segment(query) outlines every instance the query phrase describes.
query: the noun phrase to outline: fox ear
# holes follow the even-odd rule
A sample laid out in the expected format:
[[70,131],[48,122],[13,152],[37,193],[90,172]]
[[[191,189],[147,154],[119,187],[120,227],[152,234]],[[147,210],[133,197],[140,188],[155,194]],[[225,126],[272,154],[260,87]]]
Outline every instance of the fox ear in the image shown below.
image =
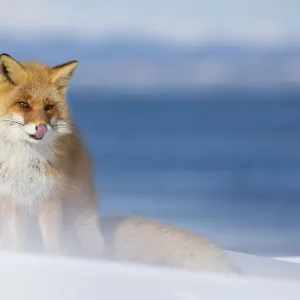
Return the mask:
[[23,66],[17,61],[9,55],[2,53],[4,54],[0,54],[0,87],[1,85],[10,84],[16,85],[23,81],[24,80],[26,76],[26,72]]
[[51,69],[51,80],[53,84],[55,84],[59,91],[63,94],[65,94],[67,90],[70,81],[79,63],[78,61],[74,60],[64,64],[56,66]]

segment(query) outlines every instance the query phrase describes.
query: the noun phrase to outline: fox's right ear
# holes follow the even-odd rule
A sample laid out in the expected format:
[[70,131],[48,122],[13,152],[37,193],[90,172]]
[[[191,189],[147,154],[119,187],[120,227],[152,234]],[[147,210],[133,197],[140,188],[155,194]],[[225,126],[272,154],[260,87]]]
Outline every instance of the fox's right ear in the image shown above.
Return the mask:
[[23,66],[17,61],[9,55],[4,53],[0,55],[0,87],[4,85],[8,85],[13,84],[11,85],[16,85],[22,81],[26,76],[26,72]]
[[51,68],[51,79],[52,83],[54,83],[59,91],[63,94],[65,94],[70,81],[79,63],[77,60],[74,60]]

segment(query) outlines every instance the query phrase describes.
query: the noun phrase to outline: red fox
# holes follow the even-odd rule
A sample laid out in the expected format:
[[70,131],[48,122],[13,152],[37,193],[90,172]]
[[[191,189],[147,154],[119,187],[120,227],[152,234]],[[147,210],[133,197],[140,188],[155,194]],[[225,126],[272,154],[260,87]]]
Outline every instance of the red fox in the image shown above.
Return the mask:
[[24,251],[31,246],[30,238],[32,227],[37,228],[42,241],[42,252],[53,254],[79,254],[85,256],[100,256],[113,259],[153,264],[161,264],[188,269],[219,271],[231,271],[232,269],[224,251],[215,246],[201,236],[152,220],[136,218],[108,219],[100,224],[98,204],[98,193],[95,187],[93,170],[90,156],[79,136],[72,120],[66,97],[68,86],[78,64],[77,60],[53,67],[35,62],[20,63],[7,54],[0,54],[0,61],[0,225],[0,247],[7,250]]
[[83,250],[92,255],[101,255],[104,245],[99,223],[98,210],[98,195],[94,182],[94,175],[90,156],[79,136],[72,120],[66,97],[68,85],[78,64],[75,60],[53,67],[49,67],[43,64],[35,62],[20,63],[7,54],[0,54],[0,61],[0,162],[0,180],[1,248],[9,250],[22,250],[26,245],[27,220],[33,216],[37,215],[39,227],[43,242],[43,248],[46,253],[58,254],[62,251],[62,229],[67,221]]

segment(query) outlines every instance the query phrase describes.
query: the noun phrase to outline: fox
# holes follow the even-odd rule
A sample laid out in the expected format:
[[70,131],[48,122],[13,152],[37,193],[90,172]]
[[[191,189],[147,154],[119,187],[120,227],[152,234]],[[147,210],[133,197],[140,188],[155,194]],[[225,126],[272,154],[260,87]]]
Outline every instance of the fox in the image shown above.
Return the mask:
[[109,260],[117,261],[141,263],[141,264],[162,266],[185,270],[215,273],[224,273],[237,275],[241,275],[241,271],[231,262],[229,257],[225,251],[207,238],[200,234],[153,219],[135,216],[129,216],[125,217],[106,217],[102,218],[102,230],[105,243],[105,258]]
[[33,61],[23,62],[18,61],[8,54],[2,53],[0,58],[0,226],[1,235],[0,242],[1,249],[13,251],[23,251],[28,245],[28,225],[31,218],[36,218],[38,226],[42,239],[43,251],[49,254],[59,254],[64,252],[64,231],[68,230],[70,235],[75,237],[82,250],[86,255],[101,256],[104,250],[104,244],[100,224],[100,218],[98,212],[98,192],[95,185],[94,174],[91,156],[81,137],[73,120],[68,103],[67,94],[68,88],[79,62],[74,60],[52,67],[42,63]]
[[[184,269],[220,272],[235,272],[234,268],[223,250],[201,235],[151,219],[136,217],[99,217],[99,195],[95,182],[91,156],[80,135],[72,118],[67,97],[68,88],[79,62],[75,60],[52,67],[39,62],[20,62],[4,52],[0,57],[0,246],[1,250],[20,251],[28,251],[56,254],[99,257],[110,260],[138,262],[153,265],[161,265]],[[33,240],[37,237],[41,239],[41,247]]]

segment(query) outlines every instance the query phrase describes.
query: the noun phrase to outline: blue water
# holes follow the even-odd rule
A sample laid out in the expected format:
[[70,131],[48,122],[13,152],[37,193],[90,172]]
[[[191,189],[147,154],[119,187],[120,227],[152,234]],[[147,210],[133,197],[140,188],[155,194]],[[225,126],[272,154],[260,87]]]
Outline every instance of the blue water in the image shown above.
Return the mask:
[[100,189],[102,215],[136,215],[152,217],[202,233],[228,249],[268,255],[300,255],[300,90],[292,89],[260,90],[220,90],[178,91],[167,91],[140,93],[113,91],[74,91],[68,94],[74,117],[83,137],[90,148],[94,158],[98,185]]

